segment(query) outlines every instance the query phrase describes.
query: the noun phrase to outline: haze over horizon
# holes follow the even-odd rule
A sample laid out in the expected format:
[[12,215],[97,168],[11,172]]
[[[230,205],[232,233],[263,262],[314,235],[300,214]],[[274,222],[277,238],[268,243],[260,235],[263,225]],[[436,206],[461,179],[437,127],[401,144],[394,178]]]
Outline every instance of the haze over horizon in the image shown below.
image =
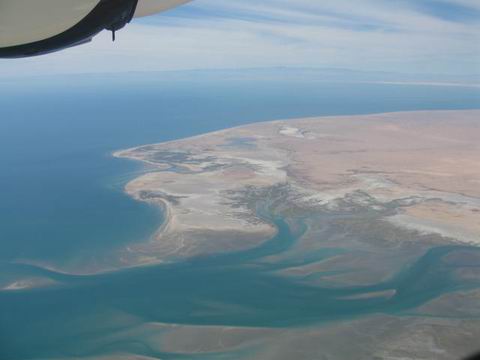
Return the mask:
[[360,3],[344,0],[315,2],[304,0],[295,1],[294,5],[284,0],[233,0],[229,1],[197,0],[164,14],[135,20],[119,33],[116,42],[112,44],[109,32],[103,32],[89,44],[37,58],[0,61],[0,77],[86,73],[111,73],[141,71],[161,71],[203,69],[231,69],[279,67],[344,68],[359,71],[379,71],[414,74],[446,74],[463,76],[480,74],[480,3],[472,0],[407,0],[392,2],[384,0],[365,0]]

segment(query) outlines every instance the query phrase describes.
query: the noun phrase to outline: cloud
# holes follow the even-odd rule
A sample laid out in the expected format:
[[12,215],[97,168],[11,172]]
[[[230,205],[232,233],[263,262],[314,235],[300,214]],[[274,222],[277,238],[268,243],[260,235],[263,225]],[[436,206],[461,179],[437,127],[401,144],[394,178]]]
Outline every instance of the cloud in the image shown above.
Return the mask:
[[0,75],[21,74],[25,75],[58,73],[113,72],[284,66],[301,67],[338,67],[362,70],[373,70],[418,73],[480,73],[480,6],[476,0],[445,1],[441,0],[364,0],[358,1],[338,0],[197,0],[185,6],[167,13],[135,21],[119,33],[117,42],[111,43],[109,34],[102,34],[90,44],[59,53],[31,59],[0,61]]

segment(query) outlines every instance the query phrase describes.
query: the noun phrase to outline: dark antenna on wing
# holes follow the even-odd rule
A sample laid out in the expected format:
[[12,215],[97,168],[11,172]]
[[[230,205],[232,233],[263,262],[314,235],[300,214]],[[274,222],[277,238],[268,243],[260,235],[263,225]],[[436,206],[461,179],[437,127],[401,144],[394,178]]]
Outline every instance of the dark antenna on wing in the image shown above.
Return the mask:
[[130,7],[123,8],[123,12],[121,12],[115,21],[105,28],[108,30],[112,32],[112,41],[114,42],[116,38],[116,31],[122,29],[125,25],[131,21],[134,15],[138,2],[138,0],[131,0],[131,2]]

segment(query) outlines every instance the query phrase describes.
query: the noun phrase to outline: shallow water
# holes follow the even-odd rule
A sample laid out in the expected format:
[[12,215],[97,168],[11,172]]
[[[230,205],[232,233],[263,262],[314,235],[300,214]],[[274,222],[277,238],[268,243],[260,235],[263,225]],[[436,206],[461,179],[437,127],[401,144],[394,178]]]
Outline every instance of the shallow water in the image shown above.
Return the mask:
[[[386,281],[374,285],[336,288],[305,285],[290,278],[273,275],[269,267],[256,262],[265,256],[285,251],[296,242],[302,233],[293,234],[284,221],[276,218],[275,223],[279,231],[275,237],[258,248],[236,253],[203,257],[173,264],[148,267],[88,277],[60,275],[32,267],[23,267],[23,271],[32,275],[48,275],[64,284],[59,287],[43,290],[20,291],[0,294],[0,317],[3,357],[10,359],[20,359],[65,356],[99,355],[108,349],[131,351],[145,355],[167,358],[182,358],[181,354],[166,354],[148,349],[148,345],[138,348],[144,339],[126,334],[112,342],[108,337],[133,327],[131,322],[108,319],[108,314],[114,310],[148,323],[160,323],[260,327],[280,327],[305,325],[352,318],[374,313],[395,314],[399,315],[443,294],[453,291],[479,286],[479,282],[461,281],[453,275],[457,267],[442,262],[443,257],[455,251],[466,250],[480,252],[478,248],[455,246],[433,248],[413,264]],[[348,297],[383,290],[396,290],[396,294],[390,298],[344,299]],[[317,261],[328,257],[330,253],[317,253]],[[22,266],[17,265],[17,271],[22,271]]]

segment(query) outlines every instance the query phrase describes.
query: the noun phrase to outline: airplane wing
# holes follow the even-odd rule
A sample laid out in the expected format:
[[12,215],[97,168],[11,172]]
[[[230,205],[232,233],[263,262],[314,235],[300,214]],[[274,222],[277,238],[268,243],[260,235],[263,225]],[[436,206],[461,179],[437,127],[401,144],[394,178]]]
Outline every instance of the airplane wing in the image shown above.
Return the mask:
[[95,35],[104,30],[111,30],[115,39],[115,31],[121,29],[135,17],[145,16],[164,11],[190,1],[191,0],[0,0],[0,58],[14,58],[34,56],[48,53],[89,42]]

